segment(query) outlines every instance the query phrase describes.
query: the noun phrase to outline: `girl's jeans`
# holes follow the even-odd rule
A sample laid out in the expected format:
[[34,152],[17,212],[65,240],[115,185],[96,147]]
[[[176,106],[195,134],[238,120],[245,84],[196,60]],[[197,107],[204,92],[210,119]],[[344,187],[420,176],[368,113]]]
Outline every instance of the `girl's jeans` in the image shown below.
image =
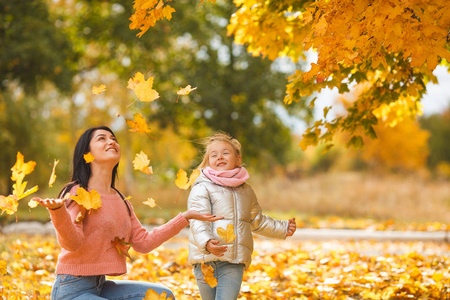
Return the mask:
[[146,293],[150,288],[160,294],[165,292],[168,297],[173,294],[171,290],[160,284],[136,281],[120,280],[106,280],[104,275],[94,276],[57,275],[55,282],[52,289],[51,300],[68,299],[85,300],[92,299],[111,299],[120,300],[124,299],[141,300],[145,298]]
[[234,300],[238,298],[243,277],[244,268],[244,264],[233,264],[226,262],[216,261],[206,263],[207,265],[211,265],[214,269],[214,277],[217,279],[218,283],[216,287],[212,288],[205,282],[201,270],[201,264],[194,264],[194,272],[195,276],[202,300]]

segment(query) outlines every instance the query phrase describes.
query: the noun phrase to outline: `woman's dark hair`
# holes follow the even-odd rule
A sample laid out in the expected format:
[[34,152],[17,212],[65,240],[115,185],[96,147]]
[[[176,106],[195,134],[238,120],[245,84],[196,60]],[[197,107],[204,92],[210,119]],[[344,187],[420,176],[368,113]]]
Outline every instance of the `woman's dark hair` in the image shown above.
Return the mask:
[[[84,160],[84,154],[88,153],[90,149],[89,148],[90,142],[92,138],[93,133],[97,130],[105,130],[110,132],[114,136],[115,136],[113,132],[109,127],[105,126],[99,126],[97,127],[89,128],[81,135],[76,145],[74,152],[73,158],[72,179],[60,192],[57,198],[61,198],[64,194],[72,189],[72,187],[78,184],[83,188],[86,189],[88,188],[88,182],[91,175],[91,168],[89,163]],[[112,175],[111,187],[115,189],[115,181],[118,176],[117,172],[118,164],[113,168]]]

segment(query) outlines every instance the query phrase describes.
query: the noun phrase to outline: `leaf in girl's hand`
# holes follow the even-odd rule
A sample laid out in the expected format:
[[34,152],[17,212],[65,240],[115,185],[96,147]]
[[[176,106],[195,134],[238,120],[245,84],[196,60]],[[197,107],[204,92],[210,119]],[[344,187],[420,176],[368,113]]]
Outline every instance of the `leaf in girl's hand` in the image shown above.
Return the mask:
[[88,163],[89,163],[95,160],[95,158],[90,152],[88,153],[83,155],[83,157],[87,164]]
[[152,208],[156,207],[157,205],[160,209],[162,208],[158,206],[153,198],[148,198],[147,200],[142,203],[149,206]]
[[93,94],[99,94],[105,91],[106,91],[106,86],[103,84],[101,84],[101,85],[97,87],[95,86],[93,86],[92,91]]
[[214,276],[214,269],[212,266],[202,263],[201,266],[201,270],[204,277],[204,281],[212,288],[216,287],[218,282],[216,278]]
[[219,227],[217,228],[217,232],[220,238],[224,240],[227,244],[232,242],[235,240],[236,236],[234,233],[234,227],[232,224],[228,224],[226,228],[226,229]]
[[160,294],[157,293],[157,292],[150,288],[146,293],[145,298],[142,300],[162,300],[171,299],[173,300],[173,295],[170,295],[169,299],[168,297],[167,299],[167,294],[165,291]]
[[150,102],[155,100],[160,97],[159,96],[158,92],[156,90],[152,89],[153,83],[154,78],[151,76],[146,80],[143,74],[139,72],[137,72],[134,78],[129,79],[127,88],[128,88],[134,91],[137,97],[140,101],[146,102]]
[[54,162],[51,175],[49,181],[49,187],[52,187],[53,183],[55,182],[56,178],[55,172],[56,166],[59,162],[59,160],[54,159]]
[[189,188],[192,184],[200,175],[200,169],[195,169],[191,174],[188,181],[187,174],[187,172],[182,169],[179,169],[175,183],[180,189],[184,189],[185,190]]
[[135,170],[138,170],[144,173],[149,175],[153,174],[153,171],[151,166],[149,166],[150,162],[150,161],[147,156],[142,150],[140,153],[136,154],[135,158],[133,161],[133,166]]
[[124,255],[131,259],[131,258],[128,252],[129,248],[133,245],[131,243],[125,242],[125,238],[120,238],[116,236],[115,238],[111,243],[116,249],[120,255]]

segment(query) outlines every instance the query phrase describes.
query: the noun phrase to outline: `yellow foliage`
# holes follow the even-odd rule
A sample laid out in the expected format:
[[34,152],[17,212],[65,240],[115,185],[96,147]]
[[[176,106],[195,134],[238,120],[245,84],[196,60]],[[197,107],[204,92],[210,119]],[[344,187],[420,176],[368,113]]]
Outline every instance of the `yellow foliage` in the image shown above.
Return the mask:
[[217,228],[217,232],[220,238],[224,240],[227,244],[232,242],[235,240],[236,236],[234,233],[234,227],[232,224],[228,224],[226,228],[226,229],[219,227]]

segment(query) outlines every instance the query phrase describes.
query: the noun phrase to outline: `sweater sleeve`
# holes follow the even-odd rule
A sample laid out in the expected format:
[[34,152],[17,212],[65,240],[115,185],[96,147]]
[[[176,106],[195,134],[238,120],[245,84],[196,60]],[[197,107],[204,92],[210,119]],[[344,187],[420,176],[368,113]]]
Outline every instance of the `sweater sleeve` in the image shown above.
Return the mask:
[[285,239],[287,232],[289,223],[285,220],[277,220],[263,214],[260,206],[257,200],[256,196],[252,189],[253,197],[252,195],[251,219],[251,227],[253,232],[267,237],[282,239]]
[[131,220],[131,224],[132,228],[131,231],[130,242],[133,248],[136,252],[143,253],[148,253],[179,233],[181,230],[189,224],[189,221],[180,213],[174,218],[165,224],[155,228],[151,231],[147,231],[142,225],[133,212],[132,213]]
[[58,241],[61,246],[68,251],[75,251],[80,248],[84,241],[83,222],[79,223],[75,222],[77,216],[80,210],[78,204],[72,203],[67,209],[65,204],[58,209],[54,210],[49,210],[51,219],[54,226],[56,230],[57,236]]

